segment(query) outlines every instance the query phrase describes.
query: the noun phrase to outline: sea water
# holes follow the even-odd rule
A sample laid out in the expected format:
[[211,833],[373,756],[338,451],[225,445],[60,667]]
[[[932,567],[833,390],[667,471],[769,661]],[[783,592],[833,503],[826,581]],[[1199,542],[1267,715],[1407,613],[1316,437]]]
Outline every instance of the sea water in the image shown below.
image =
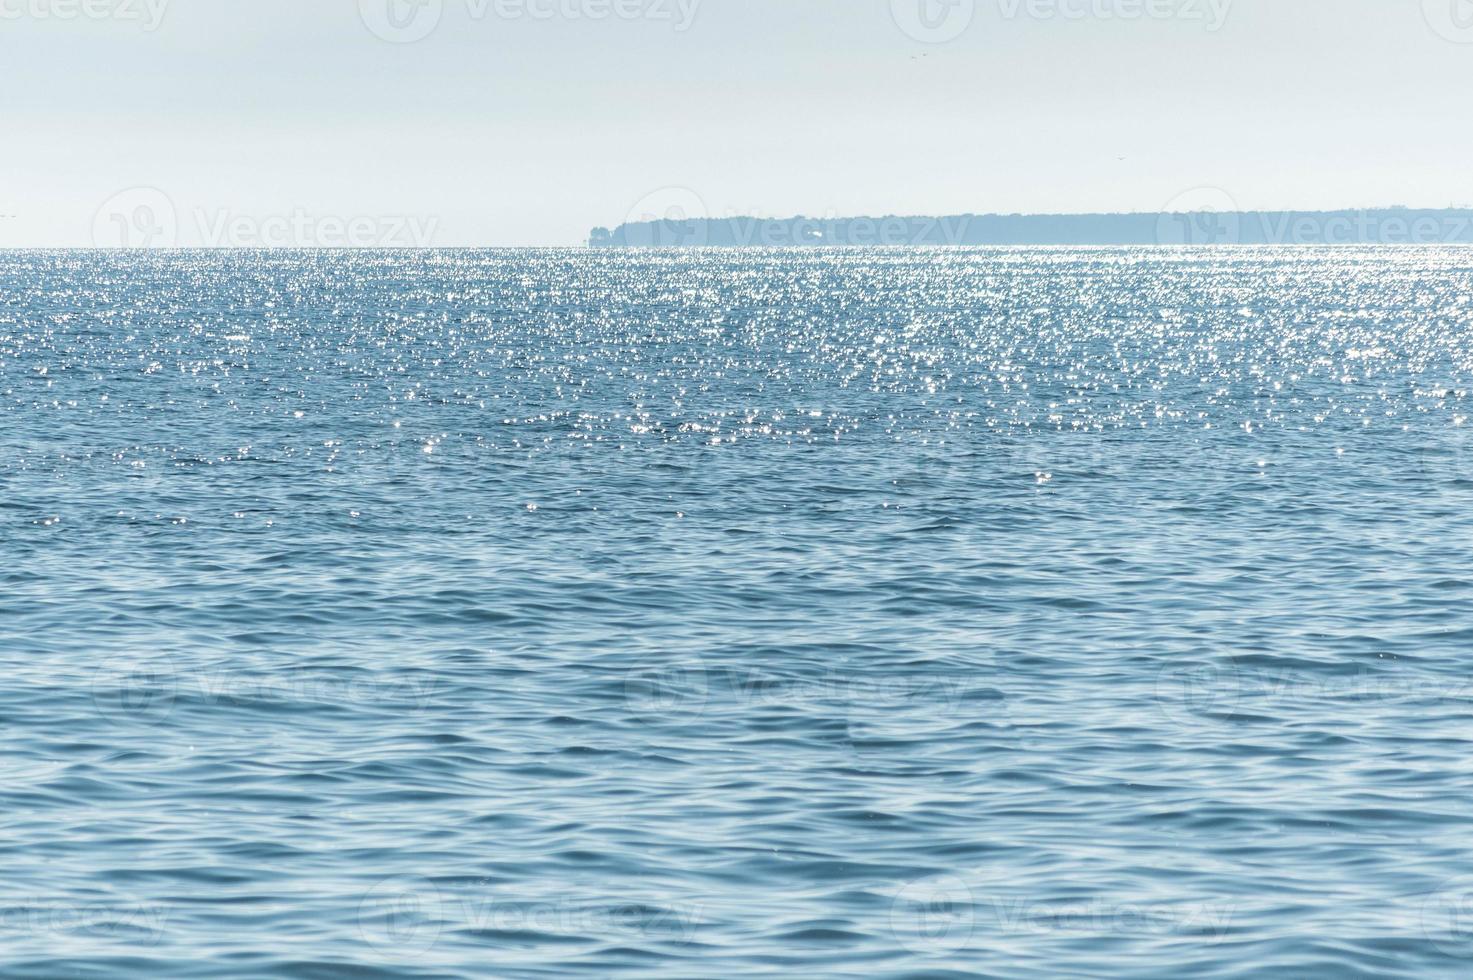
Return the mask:
[[1157,977],[1468,976],[1473,959],[1473,251],[1454,248],[0,253],[0,975],[8,977]]

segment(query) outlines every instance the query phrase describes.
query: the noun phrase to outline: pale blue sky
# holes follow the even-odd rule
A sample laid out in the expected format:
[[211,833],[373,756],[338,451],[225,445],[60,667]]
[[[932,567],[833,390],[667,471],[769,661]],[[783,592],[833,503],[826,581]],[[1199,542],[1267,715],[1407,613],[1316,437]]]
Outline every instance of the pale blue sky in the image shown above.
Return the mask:
[[[1473,204],[1473,130],[1468,124],[1473,78],[1473,0],[1230,0],[1155,0],[997,0],[978,0],[964,31],[945,43],[929,43],[901,0],[698,0],[593,0],[527,0],[543,18],[509,0],[442,0],[437,28],[413,44],[381,40],[385,0],[0,0],[0,216],[0,246],[91,245],[99,207],[130,187],[157,187],[175,213],[171,241],[252,244],[253,235],[310,245],[337,234],[331,220],[370,219],[359,231],[393,240],[395,219],[414,219],[436,245],[578,244],[593,224],[617,225],[663,187],[715,215],[1161,210],[1195,187],[1220,188],[1244,209]],[[110,17],[63,19],[84,2]],[[638,15],[590,19],[602,5]],[[154,30],[147,4],[167,3]],[[939,21],[933,39],[964,21]]]

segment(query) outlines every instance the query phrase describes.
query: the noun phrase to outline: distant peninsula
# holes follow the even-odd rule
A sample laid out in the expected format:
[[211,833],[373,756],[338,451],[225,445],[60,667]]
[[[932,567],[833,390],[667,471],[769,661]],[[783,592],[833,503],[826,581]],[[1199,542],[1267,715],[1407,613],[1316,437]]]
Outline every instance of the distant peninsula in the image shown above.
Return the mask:
[[1403,244],[1473,244],[1473,209],[1419,209],[1390,207],[1370,209],[1331,211],[1205,211],[1145,213],[1046,214],[968,214],[930,217],[912,216],[771,219],[751,217],[705,218],[674,218],[626,223],[613,228],[593,228],[587,243],[591,247],[965,246],[1046,245],[1107,246],[1239,244],[1250,245]]

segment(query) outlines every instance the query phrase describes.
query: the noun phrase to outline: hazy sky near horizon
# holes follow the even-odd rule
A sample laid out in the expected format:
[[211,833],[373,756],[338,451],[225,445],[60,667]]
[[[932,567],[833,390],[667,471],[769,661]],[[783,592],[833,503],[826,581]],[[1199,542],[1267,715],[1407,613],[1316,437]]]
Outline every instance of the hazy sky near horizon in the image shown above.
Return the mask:
[[581,243],[590,228],[661,212],[668,206],[761,216],[981,212],[1158,211],[1210,197],[1249,209],[1473,204],[1473,136],[1466,103],[1473,86],[1473,0],[251,0],[0,0],[0,146],[0,246],[179,244],[348,244],[557,245]]

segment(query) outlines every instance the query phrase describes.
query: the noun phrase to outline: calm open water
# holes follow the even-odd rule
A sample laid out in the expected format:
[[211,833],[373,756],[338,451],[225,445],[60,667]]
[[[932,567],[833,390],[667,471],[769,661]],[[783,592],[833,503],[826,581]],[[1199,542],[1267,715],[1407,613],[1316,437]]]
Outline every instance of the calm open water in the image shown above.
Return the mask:
[[0,253],[0,977],[67,977],[1453,977],[1473,972],[1473,249],[520,251],[397,253]]

